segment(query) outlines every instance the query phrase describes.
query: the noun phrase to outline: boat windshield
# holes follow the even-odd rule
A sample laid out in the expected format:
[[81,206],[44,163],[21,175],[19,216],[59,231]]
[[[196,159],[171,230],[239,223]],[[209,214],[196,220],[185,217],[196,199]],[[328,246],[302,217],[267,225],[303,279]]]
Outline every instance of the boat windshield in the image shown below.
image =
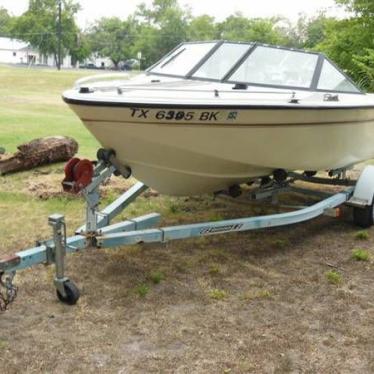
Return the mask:
[[303,89],[321,91],[356,93],[361,93],[354,83],[322,54],[255,43],[219,42],[184,43],[180,45],[157,63],[147,70],[147,73],[189,79],[215,81],[269,87]]
[[153,72],[162,74],[184,76],[215,46],[215,43],[202,43],[200,44],[183,44],[177,48],[168,55],[158,64],[152,69]]
[[240,82],[250,82],[255,84],[272,85],[282,85],[306,88],[311,86],[314,73],[318,58],[318,55],[292,51],[281,49],[258,46],[245,60],[230,78],[230,80]]

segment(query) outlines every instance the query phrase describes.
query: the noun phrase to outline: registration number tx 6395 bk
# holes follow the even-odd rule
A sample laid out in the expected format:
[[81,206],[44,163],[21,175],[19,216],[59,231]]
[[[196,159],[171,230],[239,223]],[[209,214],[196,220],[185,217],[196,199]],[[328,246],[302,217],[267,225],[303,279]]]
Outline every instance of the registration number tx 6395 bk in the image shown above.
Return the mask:
[[131,108],[131,117],[135,118],[144,119],[149,119],[161,121],[193,121],[191,120],[202,121],[215,122],[221,119],[227,120],[232,120],[236,119],[237,112],[229,112],[226,116],[224,112],[218,111],[196,111],[174,110],[156,110],[137,108]]

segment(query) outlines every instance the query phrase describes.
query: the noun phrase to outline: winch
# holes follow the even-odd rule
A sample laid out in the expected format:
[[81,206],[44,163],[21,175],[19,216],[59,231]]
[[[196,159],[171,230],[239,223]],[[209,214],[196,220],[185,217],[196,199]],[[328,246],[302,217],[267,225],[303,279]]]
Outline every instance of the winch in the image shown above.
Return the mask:
[[92,162],[86,159],[72,158],[67,163],[64,168],[65,176],[62,182],[63,191],[77,194],[89,185],[92,181],[94,174],[94,166]]

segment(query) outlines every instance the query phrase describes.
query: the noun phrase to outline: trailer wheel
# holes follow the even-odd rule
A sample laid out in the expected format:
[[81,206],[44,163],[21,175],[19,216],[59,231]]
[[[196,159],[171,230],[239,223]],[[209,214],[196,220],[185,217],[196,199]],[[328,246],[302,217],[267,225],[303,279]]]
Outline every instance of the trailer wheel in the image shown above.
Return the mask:
[[367,228],[371,227],[374,223],[374,219],[373,216],[374,212],[373,210],[373,206],[374,200],[373,203],[370,205],[363,208],[360,208],[354,207],[353,212],[353,220],[354,224],[359,226],[363,228]]
[[57,289],[56,291],[58,299],[62,302],[69,305],[75,305],[80,297],[80,293],[78,288],[77,287],[72,281],[69,280],[64,283],[64,289],[66,294],[65,298]]

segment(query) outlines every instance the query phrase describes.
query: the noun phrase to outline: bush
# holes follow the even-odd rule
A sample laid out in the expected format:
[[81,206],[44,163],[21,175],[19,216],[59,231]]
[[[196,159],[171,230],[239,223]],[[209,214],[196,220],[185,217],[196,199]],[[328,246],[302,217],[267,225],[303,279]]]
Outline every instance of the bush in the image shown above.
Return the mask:
[[328,271],[326,274],[327,280],[330,282],[328,283],[334,284],[336,285],[341,283],[342,281],[342,275],[338,271],[332,270],[333,271]]
[[369,253],[367,250],[361,249],[354,249],[352,253],[352,258],[358,261],[368,261],[369,259]]

